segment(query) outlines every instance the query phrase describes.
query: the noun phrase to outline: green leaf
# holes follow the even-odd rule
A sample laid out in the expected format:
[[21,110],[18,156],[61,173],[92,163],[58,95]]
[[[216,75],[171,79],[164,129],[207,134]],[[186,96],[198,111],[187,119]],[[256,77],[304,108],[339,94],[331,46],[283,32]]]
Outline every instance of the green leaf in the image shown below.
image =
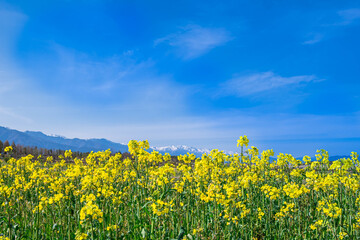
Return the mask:
[[147,237],[146,236],[146,231],[144,227],[141,232],[143,238]]
[[55,230],[56,229],[58,225],[55,223],[52,228],[52,230]]
[[183,227],[181,227],[179,232],[178,239],[178,240],[182,240],[185,234],[185,231]]

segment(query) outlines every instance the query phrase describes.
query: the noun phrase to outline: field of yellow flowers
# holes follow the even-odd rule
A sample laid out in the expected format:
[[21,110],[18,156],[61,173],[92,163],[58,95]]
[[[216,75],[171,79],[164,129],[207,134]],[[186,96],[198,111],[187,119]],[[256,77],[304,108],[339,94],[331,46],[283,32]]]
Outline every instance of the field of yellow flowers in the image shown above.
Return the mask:
[[[2,161],[0,171],[0,239],[182,239],[356,239],[360,238],[360,167],[357,153],[351,153],[351,158],[338,160],[330,164],[327,151],[321,150],[316,155],[316,161],[312,161],[307,155],[301,161],[288,154],[279,154],[274,162],[269,159],[275,154],[270,149],[259,154],[257,147],[248,147],[249,141],[245,135],[238,140],[238,146],[242,150],[240,154],[227,155],[215,149],[199,158],[191,154],[178,156],[179,163],[171,163],[169,154],[162,155],[157,152],[148,152],[149,145],[147,141],[130,141],[128,145],[132,158],[122,158],[121,154],[113,154],[109,151],[91,153],[84,159],[73,159],[71,151],[66,151],[60,162],[54,162],[50,157],[43,162],[30,155],[19,159],[10,158],[7,162]],[[11,146],[4,150],[11,153]]]

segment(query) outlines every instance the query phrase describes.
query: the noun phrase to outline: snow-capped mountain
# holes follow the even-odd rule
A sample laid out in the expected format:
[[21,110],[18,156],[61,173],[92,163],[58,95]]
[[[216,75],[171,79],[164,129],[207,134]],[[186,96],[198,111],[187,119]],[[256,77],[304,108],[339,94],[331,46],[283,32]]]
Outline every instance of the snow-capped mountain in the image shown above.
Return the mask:
[[176,146],[172,145],[173,146],[156,147],[152,147],[155,151],[159,151],[161,153],[169,153],[169,154],[174,156],[178,155],[182,155],[188,153],[192,153],[196,155],[197,157],[201,157],[203,153],[210,153],[210,150],[208,149],[202,149],[198,148],[190,147],[183,145]]

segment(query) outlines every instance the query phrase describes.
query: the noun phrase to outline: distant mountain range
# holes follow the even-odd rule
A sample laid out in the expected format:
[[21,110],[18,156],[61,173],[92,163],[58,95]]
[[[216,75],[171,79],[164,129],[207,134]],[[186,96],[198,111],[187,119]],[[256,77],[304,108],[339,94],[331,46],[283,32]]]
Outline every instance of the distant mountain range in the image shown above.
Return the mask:
[[35,146],[40,148],[53,149],[57,149],[66,150],[70,149],[73,151],[87,152],[94,151],[99,151],[109,149],[116,152],[118,151],[125,152],[128,150],[127,146],[104,139],[90,139],[86,140],[77,138],[71,139],[59,136],[50,136],[45,134],[41,132],[31,131],[27,131],[23,132],[3,127],[0,127],[0,140],[4,141],[7,140],[11,143],[13,141],[17,144],[28,146]]
[[[37,131],[27,131],[23,132],[15,130],[0,126],[0,140],[4,142],[4,141],[8,140],[10,144],[14,141],[17,144],[28,146],[35,146],[39,148],[54,149],[68,150],[84,152],[96,151],[100,151],[109,149],[113,152],[128,152],[128,146],[123,144],[113,142],[106,139],[81,139],[77,138],[71,139],[60,136],[51,135],[47,135],[41,132]],[[192,153],[199,157],[204,153],[209,153],[210,151],[206,149],[199,149],[191,147],[183,146],[171,146],[169,147],[154,147],[148,150],[155,150],[161,153],[165,153],[166,152],[174,156],[182,154],[186,154],[187,152]]]
[[[81,139],[77,138],[71,139],[65,137],[53,135],[47,135],[38,131],[27,131],[23,132],[0,126],[0,140],[3,141],[8,140],[10,144],[14,141],[17,144],[28,146],[35,146],[39,148],[54,149],[68,150],[84,152],[96,151],[100,151],[109,149],[113,152],[128,152],[128,148],[127,145],[113,142],[106,139]],[[168,153],[174,156],[182,155],[188,153],[192,153],[199,157],[201,157],[203,153],[210,153],[210,149],[202,149],[182,145],[178,146],[151,147],[149,151],[155,150],[163,154]],[[330,156],[328,160],[333,161],[343,158],[348,158],[351,156]],[[270,161],[277,160],[273,156]],[[312,161],[316,160],[313,156]],[[296,159],[303,160],[300,157]]]

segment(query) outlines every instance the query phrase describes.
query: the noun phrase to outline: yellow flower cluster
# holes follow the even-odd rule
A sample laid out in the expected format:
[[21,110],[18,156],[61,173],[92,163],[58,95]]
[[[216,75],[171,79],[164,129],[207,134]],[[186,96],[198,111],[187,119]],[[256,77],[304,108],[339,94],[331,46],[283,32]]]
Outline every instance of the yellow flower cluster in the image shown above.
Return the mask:
[[280,210],[280,212],[276,213],[274,217],[277,221],[278,220],[285,217],[289,216],[291,217],[290,213],[296,210],[294,210],[295,205],[294,203],[290,203],[284,202],[285,206],[282,206]]
[[315,224],[310,225],[310,227],[313,231],[314,230],[318,229],[324,226],[324,221],[323,220],[319,220],[314,223]]
[[331,203],[327,201],[323,200],[320,200],[318,204],[317,211],[322,212],[327,216],[333,218],[337,218],[341,215],[342,211],[342,209],[338,207],[336,203]]
[[103,220],[103,214],[102,212],[96,204],[94,204],[92,200],[88,201],[87,201],[85,206],[81,209],[80,214],[80,218],[81,222],[79,223],[83,223],[83,220],[84,222],[86,218],[90,218],[90,220],[97,220],[101,223]]
[[271,200],[275,200],[280,197],[281,190],[275,187],[270,186],[266,184],[261,187],[261,191],[265,193],[267,197],[271,199]]
[[128,157],[110,151],[92,152],[84,158],[74,158],[70,149],[55,163],[53,158],[34,157],[30,155],[17,159],[11,158],[12,148],[7,149],[6,160],[0,162],[0,210],[1,216],[0,239],[164,239],[337,239],[360,239],[360,165],[357,153],[352,152],[350,158],[343,158],[331,163],[328,154],[324,149],[316,152],[316,162],[307,156],[300,160],[289,154],[278,154],[275,158],[273,149],[260,152],[255,146],[249,147],[249,139],[243,135],[237,142],[241,153],[227,154],[217,149],[199,157],[188,153],[173,160],[169,154],[161,154],[156,151],[149,152],[149,142],[132,140],[128,144],[129,153]]
[[84,240],[88,239],[88,234],[84,233],[82,233],[79,231],[77,231],[75,236],[75,240]]
[[13,151],[13,150],[12,146],[8,146],[4,148],[4,152],[6,153],[12,151]]
[[258,207],[258,218],[260,221],[265,214],[260,207],[259,209]]
[[241,146],[242,148],[243,146],[247,147],[249,143],[249,140],[246,135],[245,136],[241,136],[238,140],[237,143],[237,147]]
[[171,211],[171,207],[174,205],[172,201],[168,203],[163,201],[159,199],[154,202],[153,202],[151,206],[152,208],[153,213],[159,216],[169,213]]
[[300,187],[298,184],[294,183],[289,183],[283,186],[283,190],[286,194],[288,196],[291,198],[297,198],[304,193],[308,193],[311,191],[308,189],[303,185]]
[[107,231],[115,231],[120,228],[119,227],[118,225],[117,225],[111,225],[107,227]]

